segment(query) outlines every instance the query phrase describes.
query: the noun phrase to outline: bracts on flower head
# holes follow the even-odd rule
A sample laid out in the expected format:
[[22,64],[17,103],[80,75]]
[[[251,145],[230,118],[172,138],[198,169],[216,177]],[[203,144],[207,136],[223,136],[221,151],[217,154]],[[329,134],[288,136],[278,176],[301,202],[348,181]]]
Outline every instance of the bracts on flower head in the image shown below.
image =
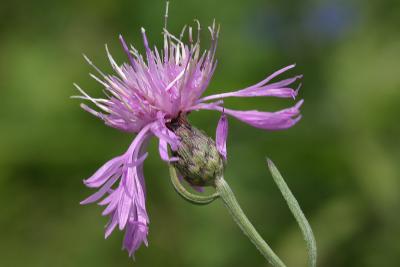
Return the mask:
[[180,140],[179,145],[175,151],[171,152],[177,159],[173,163],[185,180],[189,182],[192,186],[209,186],[214,185],[214,182],[217,177],[222,175],[224,168],[224,158],[213,139],[207,136],[204,132],[189,124],[185,115],[181,114],[177,119],[170,122],[167,126],[172,131],[178,136]]

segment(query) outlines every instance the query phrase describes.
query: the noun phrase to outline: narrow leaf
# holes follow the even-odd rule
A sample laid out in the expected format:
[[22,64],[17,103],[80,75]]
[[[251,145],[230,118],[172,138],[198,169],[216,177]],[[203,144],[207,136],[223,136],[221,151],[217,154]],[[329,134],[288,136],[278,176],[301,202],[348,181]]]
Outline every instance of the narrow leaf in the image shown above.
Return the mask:
[[307,245],[307,248],[309,260],[309,266],[314,267],[316,266],[317,254],[316,242],[310,225],[300,207],[296,199],[288,187],[282,176],[274,164],[271,160],[267,158],[268,167],[272,175],[274,180],[286,201],[300,228]]

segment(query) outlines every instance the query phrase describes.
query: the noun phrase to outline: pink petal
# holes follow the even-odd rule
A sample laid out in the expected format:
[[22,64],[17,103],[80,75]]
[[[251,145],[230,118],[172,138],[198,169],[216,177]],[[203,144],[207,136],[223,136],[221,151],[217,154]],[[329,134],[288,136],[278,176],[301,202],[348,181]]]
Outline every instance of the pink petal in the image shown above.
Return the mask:
[[179,143],[179,138],[171,131],[165,126],[165,123],[162,123],[158,122],[160,123],[155,123],[151,129],[152,133],[156,136],[161,140],[163,140],[169,144],[171,145],[172,150],[176,150]]
[[279,130],[289,128],[298,122],[301,118],[299,109],[303,102],[301,99],[294,107],[275,112],[264,112],[255,110],[245,111],[238,111],[224,108],[213,103],[208,104],[202,103],[191,108],[194,110],[204,109],[207,110],[217,110],[223,112],[236,118],[254,127],[267,130]]
[[[127,228],[131,229],[133,225],[143,225],[139,227],[133,227],[134,230],[131,237],[133,242],[129,248],[130,253],[137,249],[142,243],[147,243],[147,226],[149,222],[145,204],[145,186],[143,174],[143,162],[147,156],[146,145],[153,134],[151,130],[153,123],[147,125],[137,134],[126,153],[109,161],[105,164],[91,177],[85,181],[87,185],[95,187],[101,187],[98,191],[83,201],[82,204],[92,203],[98,200],[108,193],[108,196],[98,203],[101,205],[107,205],[106,209],[103,211],[102,215],[109,215],[110,219],[106,227],[105,236],[107,238],[118,224],[120,231]],[[120,179],[119,186],[115,189],[111,188],[119,178]]]
[[120,202],[118,205],[119,228],[120,230],[124,229],[129,216],[130,208],[131,210],[132,199],[124,192],[123,191]]
[[[115,211],[121,198],[122,190],[123,192],[122,188],[118,188],[109,196],[112,196],[111,200],[109,204],[106,208],[102,213],[103,216],[109,215],[111,212]],[[100,202],[101,204],[103,203],[101,202]]]
[[179,160],[177,157],[169,157],[168,150],[168,144],[165,140],[159,139],[159,153],[162,160],[168,162],[168,163]]
[[227,155],[226,144],[228,132],[228,121],[226,116],[223,112],[218,123],[218,125],[216,131],[216,143],[217,149],[221,155],[225,160],[227,159]]
[[110,220],[106,226],[105,235],[106,240],[115,228],[118,223],[118,216],[117,212],[114,212]]
[[198,103],[211,100],[224,98],[229,97],[247,97],[270,96],[286,98],[292,97],[293,99],[297,94],[297,90],[286,87],[290,84],[303,77],[300,75],[287,79],[267,85],[267,81],[268,82],[275,77],[289,69],[294,67],[293,64],[274,73],[262,81],[256,84],[246,88],[232,92],[225,93],[212,95],[203,98],[197,101]]
[[109,178],[111,176],[116,172],[121,165],[123,161],[123,156],[119,156],[112,159],[107,162],[90,177],[88,179],[84,180],[85,185],[92,188],[99,187],[106,182]]
[[82,205],[92,203],[97,201],[109,190],[119,177],[119,175],[115,175],[110,179],[95,193],[79,203],[82,204]]

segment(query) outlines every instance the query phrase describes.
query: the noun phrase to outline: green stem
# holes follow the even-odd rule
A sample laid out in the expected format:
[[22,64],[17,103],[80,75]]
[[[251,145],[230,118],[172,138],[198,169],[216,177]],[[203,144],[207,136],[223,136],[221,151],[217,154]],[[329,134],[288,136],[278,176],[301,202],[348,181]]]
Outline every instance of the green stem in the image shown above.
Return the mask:
[[169,169],[170,173],[171,181],[177,193],[183,198],[193,204],[201,205],[205,205],[210,203],[220,196],[216,193],[209,195],[204,196],[200,195],[193,194],[186,190],[179,180],[174,166],[170,165],[169,164]]
[[285,265],[258,233],[254,227],[248,219],[239,205],[232,191],[226,181],[222,177],[218,177],[215,182],[216,189],[219,195],[222,199],[225,205],[228,209],[234,220],[238,225],[243,232],[251,241],[256,247],[264,256],[268,261],[272,265],[278,267],[284,267]]

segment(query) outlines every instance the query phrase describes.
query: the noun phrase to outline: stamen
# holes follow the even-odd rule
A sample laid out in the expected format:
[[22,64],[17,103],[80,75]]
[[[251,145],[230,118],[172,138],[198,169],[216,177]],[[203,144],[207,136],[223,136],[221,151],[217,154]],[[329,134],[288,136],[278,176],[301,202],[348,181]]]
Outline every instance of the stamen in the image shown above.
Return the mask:
[[164,31],[167,35],[168,37],[174,40],[180,44],[183,44],[183,42],[179,39],[170,33],[165,29]]
[[[80,95],[76,95],[69,97],[72,99],[91,100],[88,97]],[[100,102],[108,104],[111,103],[109,100],[98,98],[93,98],[93,100],[97,101],[95,102]]]
[[177,77],[164,89],[167,91],[171,88],[172,88],[173,85],[180,79],[181,79],[185,72],[186,68],[185,69],[181,71]]
[[179,39],[182,40],[184,33],[186,29],[187,25],[183,25],[185,26],[183,27],[181,32],[180,35]]
[[114,70],[125,80],[126,80],[126,76],[122,71],[121,69],[117,64],[113,58],[110,52],[109,51],[107,44],[105,44],[106,53],[107,53],[109,60]]
[[139,54],[138,50],[132,45],[130,46],[132,54],[137,58],[139,58],[140,55]]
[[198,25],[197,32],[197,38],[196,43],[200,43],[200,39],[201,25],[199,20],[195,19],[194,20],[197,24]]
[[86,99],[92,102],[98,107],[104,111],[110,113],[111,113],[111,110],[104,105],[101,104],[95,99],[91,97],[81,88],[75,83],[73,85],[82,93],[85,98],[86,96]]
[[132,56],[126,43],[121,34],[119,35],[119,39],[122,45],[124,50],[128,57],[131,63],[133,68],[136,69],[136,64]]
[[82,54],[84,58],[88,63],[91,66],[100,74],[105,78],[106,78],[106,76],[98,67],[94,65],[92,61],[84,54]]
[[89,76],[93,78],[95,80],[101,84],[105,87],[106,87],[106,88],[110,86],[107,84],[99,78],[93,74],[91,73],[89,73]]
[[192,27],[189,27],[189,42],[192,43],[193,43],[192,32]]
[[167,29],[168,16],[169,8],[169,1],[166,1],[166,6],[164,18],[164,28]]

